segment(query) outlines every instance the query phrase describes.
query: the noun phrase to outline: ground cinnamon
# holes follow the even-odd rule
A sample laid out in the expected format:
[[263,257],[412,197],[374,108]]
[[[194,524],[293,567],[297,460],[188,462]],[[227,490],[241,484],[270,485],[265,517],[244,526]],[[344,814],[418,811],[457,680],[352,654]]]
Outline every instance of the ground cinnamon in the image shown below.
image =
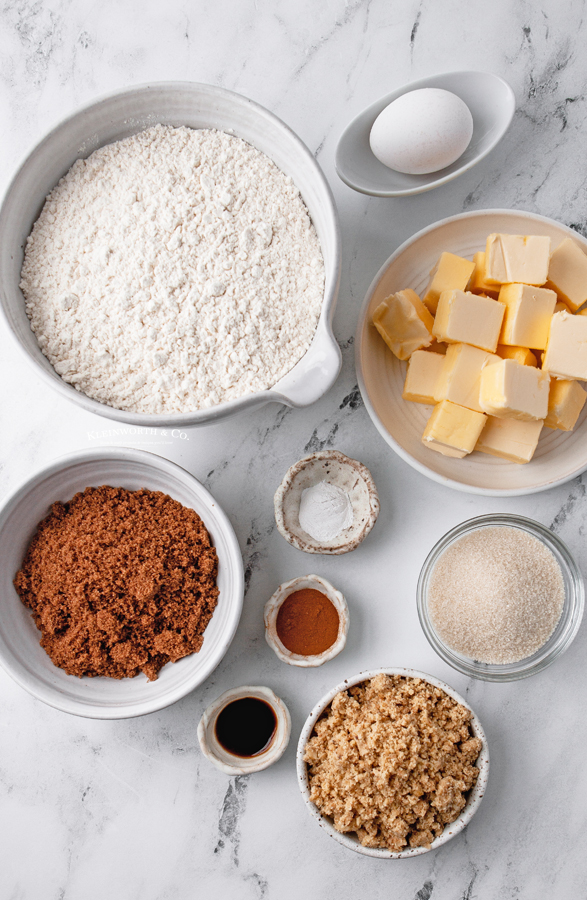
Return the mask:
[[132,677],[142,671],[153,681],[162,666],[201,649],[203,634],[215,608],[219,592],[216,584],[218,558],[207,531],[198,514],[161,492],[104,486],[79,492],[67,503],[55,502],[48,517],[39,524],[14,583],[22,602],[29,607],[42,634],[41,643],[55,665],[76,676]]
[[301,589],[290,594],[279,608],[276,623],[277,634],[282,644],[292,653],[309,656],[323,653],[334,644],[338,636],[340,617],[334,605],[324,593],[315,589]]

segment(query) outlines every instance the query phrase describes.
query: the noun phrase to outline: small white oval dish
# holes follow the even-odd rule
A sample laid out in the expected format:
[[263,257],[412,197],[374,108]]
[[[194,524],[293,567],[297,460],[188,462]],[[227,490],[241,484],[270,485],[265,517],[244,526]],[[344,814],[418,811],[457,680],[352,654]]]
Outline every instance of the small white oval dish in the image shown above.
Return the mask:
[[[509,84],[502,78],[491,73],[476,71],[457,71],[426,77],[405,85],[379,99],[362,112],[347,126],[338,143],[335,159],[337,173],[343,182],[358,192],[379,197],[405,196],[425,192],[452,180],[478,163],[496,146],[508,129],[515,111],[515,96]],[[423,88],[440,88],[456,94],[467,104],[473,117],[473,135],[465,152],[451,165],[434,173],[423,175],[409,175],[394,171],[379,161],[372,152],[369,141],[372,126],[379,114],[392,102],[406,93]]]
[[[290,665],[302,667],[318,667],[339,654],[343,649],[346,643],[349,624],[349,614],[347,602],[343,594],[337,590],[327,580],[315,575],[309,575],[293,579],[288,582],[281,584],[265,605],[264,614],[265,634],[266,640],[280,660]],[[317,590],[325,594],[334,606],[339,616],[339,624],[338,635],[334,643],[326,650],[320,654],[306,655],[291,652],[281,641],[277,632],[277,619],[279,611],[285,599],[295,592],[305,589]]]
[[[199,723],[197,732],[202,754],[219,769],[229,775],[245,775],[265,769],[274,763],[283,755],[288,744],[291,732],[291,717],[288,709],[282,700],[269,688],[262,686],[244,686],[226,691],[205,710]],[[215,725],[217,717],[226,706],[236,700],[250,697],[257,698],[267,703],[272,709],[276,718],[276,727],[274,735],[267,749],[251,757],[242,757],[231,754],[220,744],[216,736]]]

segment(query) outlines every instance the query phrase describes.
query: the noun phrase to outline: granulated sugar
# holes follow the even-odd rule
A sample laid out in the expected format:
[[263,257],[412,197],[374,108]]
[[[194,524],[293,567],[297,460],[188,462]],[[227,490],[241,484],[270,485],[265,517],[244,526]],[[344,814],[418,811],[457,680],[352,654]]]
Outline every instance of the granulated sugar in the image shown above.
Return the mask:
[[428,609],[432,623],[440,638],[452,649],[472,659],[489,664],[508,664],[529,657],[547,641],[558,623],[563,607],[565,595],[563,576],[559,564],[550,550],[537,538],[520,529],[506,526],[480,528],[463,537],[445,551],[433,568],[428,593]]

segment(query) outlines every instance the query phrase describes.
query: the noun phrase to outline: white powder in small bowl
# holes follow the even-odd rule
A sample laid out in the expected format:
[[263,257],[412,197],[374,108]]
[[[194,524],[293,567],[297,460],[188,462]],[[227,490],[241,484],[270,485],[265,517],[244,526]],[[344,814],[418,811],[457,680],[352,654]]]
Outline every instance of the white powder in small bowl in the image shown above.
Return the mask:
[[333,540],[353,524],[353,509],[348,493],[337,485],[324,481],[305,489],[302,493],[299,511],[299,522],[302,529],[316,541],[327,542]]
[[431,575],[427,600],[430,619],[439,637],[449,648],[479,662],[491,664],[510,664],[529,657],[545,644],[555,629],[563,610],[565,591],[561,569],[554,555],[539,539],[520,529],[509,526],[482,527],[458,540],[444,552],[435,565]]

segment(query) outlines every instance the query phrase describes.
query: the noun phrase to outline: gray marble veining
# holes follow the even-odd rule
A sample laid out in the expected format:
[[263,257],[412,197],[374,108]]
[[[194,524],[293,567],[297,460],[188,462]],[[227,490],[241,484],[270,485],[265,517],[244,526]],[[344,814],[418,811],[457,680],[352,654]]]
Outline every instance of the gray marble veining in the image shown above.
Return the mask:
[[[172,900],[212,897],[248,900],[390,897],[414,900],[528,900],[584,897],[587,872],[583,835],[587,794],[583,747],[587,744],[585,629],[558,664],[529,680],[502,686],[470,681],[446,667],[431,651],[419,628],[414,601],[416,579],[426,553],[443,532],[465,518],[491,511],[519,512],[546,523],[564,539],[587,572],[585,476],[543,494],[502,500],[459,494],[425,479],[392,454],[371,425],[356,385],[353,338],[360,303],[373,276],[390,253],[413,232],[438,219],[469,209],[512,206],[553,217],[587,235],[587,95],[586,12],[584,0],[429,2],[425,0],[274,0],[272,4],[251,0],[150,0],[95,4],[85,0],[6,0],[0,6],[0,183],[4,188],[22,156],[57,119],[95,96],[126,85],[173,79],[210,82],[241,92],[271,109],[300,134],[322,165],[336,195],[343,233],[343,279],[334,325],[344,356],[342,375],[326,397],[304,411],[268,406],[252,415],[186,432],[185,438],[162,433],[115,433],[113,423],[72,407],[38,381],[2,327],[0,431],[0,497],[4,497],[30,473],[65,452],[108,444],[143,447],[183,464],[211,490],[235,526],[245,562],[247,589],[241,626],[224,660],[205,684],[171,708],[141,719],[108,723],[76,719],[41,705],[0,672],[0,900],[135,900]],[[361,669],[385,664],[413,666],[445,679],[470,699],[491,741],[492,769],[485,801],[466,832],[436,852],[406,861],[376,861],[349,854],[314,825],[299,798],[294,767],[296,737],[311,706],[336,682]],[[517,97],[517,112],[506,138],[481,164],[447,186],[412,198],[382,200],[358,195],[337,180],[332,159],[342,129],[363,107],[400,84],[438,71],[469,68],[492,70],[510,81]],[[366,543],[347,557],[310,559],[284,542],[274,526],[272,496],[286,469],[305,452],[333,447],[366,463],[375,478],[383,511]],[[292,745],[274,768],[250,777],[229,778],[212,768],[199,753],[195,730],[202,710],[220,692],[243,683],[267,683],[287,702],[292,714]],[[319,670],[296,670],[280,664],[263,639],[262,608],[279,583],[314,570],[344,590],[352,613],[346,651]]]

